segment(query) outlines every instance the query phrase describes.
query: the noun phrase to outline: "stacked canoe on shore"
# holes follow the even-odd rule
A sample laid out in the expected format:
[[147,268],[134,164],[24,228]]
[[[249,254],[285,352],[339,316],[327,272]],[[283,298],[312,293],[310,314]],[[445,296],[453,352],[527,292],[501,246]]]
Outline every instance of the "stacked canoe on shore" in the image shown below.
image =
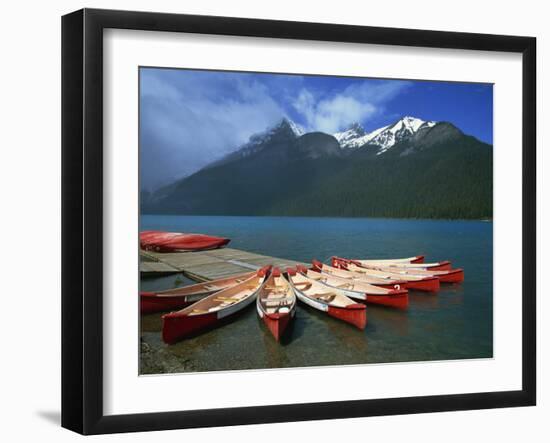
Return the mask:
[[169,344],[219,325],[224,320],[255,302],[258,315],[275,339],[279,341],[295,316],[297,301],[361,329],[365,329],[367,322],[366,305],[371,304],[397,309],[407,309],[409,302],[409,289],[434,293],[439,290],[441,283],[461,283],[464,279],[464,270],[452,269],[450,261],[425,263],[422,255],[407,258],[393,259],[353,259],[331,257],[331,266],[314,260],[311,267],[300,266],[283,270],[267,266],[256,271],[164,291],[140,293],[140,309],[142,314],[167,311],[174,311],[162,316],[162,339]]
[[142,231],[140,234],[140,247],[143,249],[158,252],[175,252],[208,250],[221,248],[227,245],[230,241],[230,239],[202,234],[169,232],[161,231]]

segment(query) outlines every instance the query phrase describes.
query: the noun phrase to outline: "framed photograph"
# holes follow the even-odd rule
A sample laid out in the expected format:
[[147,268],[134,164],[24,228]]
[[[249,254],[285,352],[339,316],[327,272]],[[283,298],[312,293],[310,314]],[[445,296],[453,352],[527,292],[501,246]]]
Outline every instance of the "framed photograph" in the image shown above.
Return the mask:
[[63,199],[62,426],[80,433],[93,434],[535,405],[536,399],[536,261],[535,38],[233,18],[84,9],[62,17],[62,147]]

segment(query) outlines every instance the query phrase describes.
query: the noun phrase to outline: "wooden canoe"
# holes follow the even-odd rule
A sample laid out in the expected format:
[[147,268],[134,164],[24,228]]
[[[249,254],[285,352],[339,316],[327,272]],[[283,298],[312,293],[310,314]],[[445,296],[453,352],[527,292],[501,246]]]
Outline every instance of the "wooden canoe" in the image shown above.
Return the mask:
[[253,276],[253,272],[238,275],[177,288],[155,292],[150,292],[144,291],[140,292],[140,310],[141,314],[146,314],[181,309],[204,298],[213,293],[235,285]]
[[462,268],[458,268],[447,270],[439,271],[441,270],[430,270],[416,269],[397,267],[374,267],[371,269],[376,269],[381,271],[390,272],[401,275],[410,275],[412,274],[427,277],[438,277],[441,283],[459,283],[464,281],[464,271]]
[[369,284],[389,289],[406,289],[406,282],[402,279],[394,279],[374,277],[362,273],[352,272],[344,268],[338,268],[330,266],[316,260],[312,260],[312,270],[339,277],[348,279],[359,280]]
[[434,271],[441,270],[452,270],[452,265],[450,261],[445,261],[429,263],[414,263],[377,261],[357,259],[349,259],[338,257],[332,257],[331,261],[333,266],[336,266],[339,261],[352,262],[360,266],[367,268],[375,268],[383,267],[387,268],[394,267],[400,267],[415,270],[430,270]]
[[296,311],[296,296],[293,289],[287,279],[283,276],[278,268],[274,268],[258,292],[256,300],[257,311],[259,316],[277,341],[282,337],[290,322],[294,318]]
[[389,264],[389,263],[420,264],[424,263],[425,255],[418,255],[420,256],[415,256],[404,258],[379,259],[362,259],[361,261],[368,263],[385,263]]
[[215,293],[179,311],[172,312],[162,316],[162,338],[165,343],[171,344],[203,330],[213,328],[224,319],[242,310],[255,301],[256,296],[264,281],[269,268],[263,268],[251,277],[238,284]]
[[328,286],[309,278],[302,274],[292,269],[287,270],[288,279],[297,297],[300,301],[313,308],[326,313],[330,316],[348,323],[360,329],[365,329],[367,322],[366,307],[364,304],[358,303],[346,296],[343,291],[337,288],[332,288]]
[[341,290],[343,294],[351,298],[361,300],[369,304],[374,304],[401,309],[407,309],[409,300],[408,290],[400,287],[396,289],[389,289],[369,284],[359,279],[353,279],[340,277],[324,273],[309,269],[303,266],[297,266],[297,271],[309,279],[314,280],[330,287]]
[[405,287],[408,289],[412,289],[427,292],[437,292],[440,288],[440,279],[435,276],[425,276],[409,273],[405,274],[364,268],[351,262],[344,265],[347,270],[357,273],[363,273],[370,277],[375,277],[385,279],[390,279],[394,280],[399,279],[405,282]]

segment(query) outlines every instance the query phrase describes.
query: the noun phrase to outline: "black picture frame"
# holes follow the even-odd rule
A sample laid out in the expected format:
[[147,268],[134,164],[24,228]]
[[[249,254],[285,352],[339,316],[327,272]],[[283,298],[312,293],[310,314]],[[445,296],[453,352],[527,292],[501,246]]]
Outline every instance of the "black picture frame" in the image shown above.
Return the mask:
[[[536,405],[536,38],[525,37],[371,27],[173,14],[83,9],[64,16],[62,20],[62,426],[83,434],[93,434],[296,421]],[[103,148],[102,144],[103,130],[103,30],[108,28],[323,41],[506,52],[522,54],[523,73],[522,124],[523,181],[522,334],[522,390],[478,393],[267,406],[106,416],[103,412],[102,274],[103,258]]]

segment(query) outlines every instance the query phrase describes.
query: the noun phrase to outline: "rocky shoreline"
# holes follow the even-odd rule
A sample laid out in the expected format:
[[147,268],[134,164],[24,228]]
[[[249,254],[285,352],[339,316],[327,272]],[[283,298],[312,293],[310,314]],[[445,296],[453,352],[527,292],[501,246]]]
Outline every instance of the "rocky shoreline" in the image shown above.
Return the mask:
[[139,374],[142,375],[159,374],[174,373],[191,372],[196,370],[191,361],[187,359],[180,359],[176,356],[162,348],[148,342],[146,338],[142,336],[140,340],[140,363]]

